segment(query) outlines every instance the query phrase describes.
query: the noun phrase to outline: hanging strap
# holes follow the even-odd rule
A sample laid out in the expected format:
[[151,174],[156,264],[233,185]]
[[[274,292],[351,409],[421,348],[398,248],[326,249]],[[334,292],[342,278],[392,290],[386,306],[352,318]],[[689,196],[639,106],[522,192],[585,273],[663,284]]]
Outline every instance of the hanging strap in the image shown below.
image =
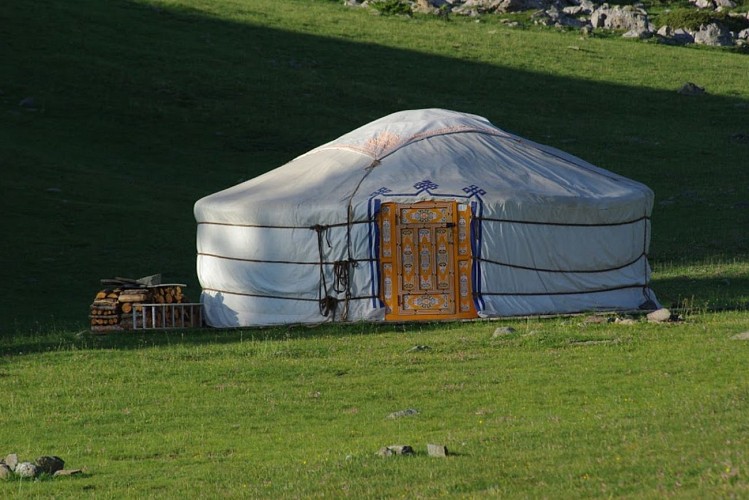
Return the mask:
[[318,224],[311,227],[312,230],[316,231],[317,237],[319,257],[319,266],[320,278],[318,290],[318,303],[321,316],[327,317],[332,314],[332,319],[334,320],[338,302],[338,298],[328,295],[328,287],[325,270],[324,243],[327,243],[329,249],[332,246],[327,232],[328,226]]

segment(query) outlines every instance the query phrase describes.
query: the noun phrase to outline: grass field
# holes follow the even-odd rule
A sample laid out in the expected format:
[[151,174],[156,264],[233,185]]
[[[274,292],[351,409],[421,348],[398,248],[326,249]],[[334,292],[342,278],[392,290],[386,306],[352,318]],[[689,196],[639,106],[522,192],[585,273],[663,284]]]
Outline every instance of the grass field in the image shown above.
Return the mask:
[[[535,497],[742,497],[749,487],[745,417],[749,388],[743,376],[749,343],[730,339],[749,328],[749,109],[749,56],[726,50],[676,47],[545,29],[513,29],[493,20],[380,17],[327,0],[193,0],[151,1],[38,0],[0,3],[0,163],[4,237],[0,243],[0,416],[0,458],[11,451],[30,459],[45,453],[61,455],[71,467],[87,466],[90,473],[74,478],[0,484],[0,496],[47,497],[296,496],[437,496],[441,495]],[[360,125],[396,110],[438,106],[484,115],[501,128],[562,149],[650,186],[656,192],[651,253],[656,293],[666,306],[683,308],[687,321],[670,325],[586,325],[581,318],[510,321],[517,333],[492,341],[493,323],[399,326],[358,325],[91,337],[85,332],[88,308],[101,278],[162,273],[170,280],[188,283],[188,295],[197,300],[192,205],[198,198],[269,170]],[[381,459],[373,454],[383,445],[413,444],[418,456]],[[425,456],[426,442],[443,443],[458,454],[443,461]],[[690,97],[675,92],[688,80],[706,88],[707,95]],[[410,407],[420,409],[415,417],[389,421],[388,413]],[[407,353],[417,343],[432,349]]]
[[[0,441],[24,456],[53,452],[68,460],[69,467],[88,467],[87,475],[0,485],[0,492],[22,496],[71,497],[85,493],[98,497],[392,497],[483,496],[549,498],[609,497],[742,497],[749,494],[746,415],[749,384],[743,375],[749,342],[730,339],[747,326],[744,313],[700,316],[682,325],[590,325],[578,319],[515,322],[516,333],[492,340],[495,323],[410,326],[356,326],[119,336],[53,340],[50,335],[3,343],[4,360],[0,375],[13,389],[5,393],[0,412],[9,417],[0,432]],[[379,447],[405,443],[417,450],[415,457],[376,457]],[[426,455],[427,443],[444,444],[454,455],[440,460]],[[389,420],[390,413],[413,407],[417,415]]]

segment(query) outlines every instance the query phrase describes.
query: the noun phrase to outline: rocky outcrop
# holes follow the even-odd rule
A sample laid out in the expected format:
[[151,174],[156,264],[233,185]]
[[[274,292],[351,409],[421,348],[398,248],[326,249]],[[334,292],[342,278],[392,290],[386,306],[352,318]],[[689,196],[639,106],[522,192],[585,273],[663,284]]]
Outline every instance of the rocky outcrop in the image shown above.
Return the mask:
[[613,30],[617,30],[641,32],[650,32],[651,29],[647,13],[644,9],[635,7],[628,5],[623,6],[617,5],[612,7],[604,3],[601,7],[592,12],[590,19],[591,24],[593,28],[601,28]]
[[[675,45],[698,44],[723,47],[749,45],[749,13],[724,13],[719,15],[739,19],[731,26],[745,26],[733,32],[722,22],[709,22],[696,29],[689,29],[684,26],[661,26],[657,31],[644,7],[640,4],[628,5],[611,5],[590,0],[399,0],[410,6],[413,12],[426,13],[447,17],[451,15],[469,16],[492,15],[526,11],[535,11],[531,17],[532,22],[539,25],[568,29],[578,29],[587,34],[595,30],[607,30],[621,32],[623,37],[643,39],[654,37],[660,42]],[[736,0],[689,0],[695,9],[708,10],[719,13],[736,7]],[[367,6],[374,2],[395,0],[343,0],[344,5],[357,6]],[[518,25],[516,21],[508,25]]]

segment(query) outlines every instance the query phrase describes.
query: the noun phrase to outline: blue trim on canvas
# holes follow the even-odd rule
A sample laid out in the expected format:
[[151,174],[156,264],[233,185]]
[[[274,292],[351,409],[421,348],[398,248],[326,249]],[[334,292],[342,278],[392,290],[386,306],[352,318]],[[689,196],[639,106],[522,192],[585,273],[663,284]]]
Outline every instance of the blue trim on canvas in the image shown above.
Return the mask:
[[380,271],[379,248],[380,232],[376,217],[380,210],[381,204],[381,200],[370,198],[368,208],[368,218],[371,222],[369,226],[368,237],[369,237],[370,265],[370,273],[373,278],[371,284],[372,306],[375,308],[381,308],[385,306],[379,298],[380,294]]
[[481,265],[482,229],[480,218],[483,212],[483,204],[481,198],[477,195],[478,202],[471,202],[471,211],[474,216],[471,220],[470,233],[470,237],[472,252],[472,282],[474,302],[477,311],[483,310],[485,306],[482,296]]

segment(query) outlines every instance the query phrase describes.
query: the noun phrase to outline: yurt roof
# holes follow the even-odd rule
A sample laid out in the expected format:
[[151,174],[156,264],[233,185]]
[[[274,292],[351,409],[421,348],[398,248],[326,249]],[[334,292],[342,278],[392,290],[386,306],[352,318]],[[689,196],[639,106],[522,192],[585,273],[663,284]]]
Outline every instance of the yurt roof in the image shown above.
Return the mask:
[[[499,129],[485,118],[476,115],[440,109],[425,109],[398,112],[373,121],[260,176],[200,200],[194,205],[197,222],[302,225],[315,218],[335,223],[342,221],[325,215],[337,207],[345,215],[346,206],[364,202],[379,190],[393,195],[415,193],[419,199],[428,199],[436,193],[462,193],[471,185],[485,193],[485,199],[495,203],[487,209],[505,211],[509,217],[523,216],[523,208],[536,207],[542,220],[556,213],[565,213],[569,220],[586,222],[588,216],[577,213],[605,203],[613,219],[627,220],[641,215],[643,197],[648,198],[648,211],[652,205],[652,192],[642,184],[600,168],[565,152],[527,140]],[[433,190],[419,191],[412,188],[426,181],[437,187]]]

